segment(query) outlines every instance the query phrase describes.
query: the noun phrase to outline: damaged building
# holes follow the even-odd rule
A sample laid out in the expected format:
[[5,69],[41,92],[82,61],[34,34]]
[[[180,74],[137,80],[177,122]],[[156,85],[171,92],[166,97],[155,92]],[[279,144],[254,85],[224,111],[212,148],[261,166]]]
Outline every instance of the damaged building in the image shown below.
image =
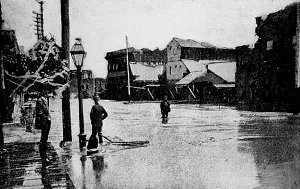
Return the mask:
[[207,42],[200,42],[190,39],[173,38],[167,45],[167,61],[165,69],[165,74],[168,84],[169,95],[174,99],[187,100],[196,100],[202,103],[219,103],[221,102],[230,103],[234,101],[235,87],[235,49],[218,47]]
[[239,107],[257,111],[278,111],[299,112],[299,88],[300,84],[299,49],[300,13],[300,3],[293,3],[278,11],[267,15],[261,16],[256,18],[256,23],[257,25],[255,31],[258,38],[253,49],[248,46],[241,46],[236,48],[237,52],[237,70],[236,74],[237,98],[239,102]]
[[[132,92],[131,97],[139,99],[137,100],[142,100],[140,95],[134,94],[136,93],[141,94],[141,92],[146,95],[142,95],[143,97],[152,99],[156,99],[156,98],[151,91],[156,90],[156,87],[158,87],[159,77],[162,73],[163,64],[165,64],[167,60],[166,49],[160,50],[158,49],[152,50],[144,48],[142,49],[136,49],[131,46],[128,50],[128,55],[129,69],[131,88]],[[128,98],[127,83],[128,83],[127,74],[127,70],[126,49],[122,49],[116,51],[108,52],[105,58],[108,63],[107,67],[108,71],[106,82],[106,94],[107,98],[111,99],[120,100],[124,100]]]

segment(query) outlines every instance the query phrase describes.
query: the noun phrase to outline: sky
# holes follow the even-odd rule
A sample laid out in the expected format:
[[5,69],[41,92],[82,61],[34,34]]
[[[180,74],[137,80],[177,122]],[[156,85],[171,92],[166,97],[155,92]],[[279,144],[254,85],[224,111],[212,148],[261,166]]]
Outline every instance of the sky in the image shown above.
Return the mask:
[[[240,45],[251,44],[255,43],[256,39],[255,32],[255,17],[267,14],[279,10],[296,0],[70,0],[70,45],[73,45],[76,37],[81,37],[84,47],[87,52],[87,56],[85,60],[83,69],[91,69],[96,77],[106,77],[107,71],[107,63],[104,57],[107,52],[124,48],[126,47],[125,39],[125,35],[128,35],[129,45],[137,48],[148,48],[153,49],[158,48],[163,49],[173,37],[177,37],[185,39],[193,39],[199,41],[205,41],[218,46],[227,47],[235,47]],[[6,28],[15,30],[17,35],[18,43],[28,49],[37,41],[35,36],[32,10],[38,11],[39,7],[35,0],[0,0]],[[60,0],[45,0],[44,10],[45,34],[55,36],[57,44],[61,45],[60,6]],[[70,63],[72,69],[74,69],[73,63]]]

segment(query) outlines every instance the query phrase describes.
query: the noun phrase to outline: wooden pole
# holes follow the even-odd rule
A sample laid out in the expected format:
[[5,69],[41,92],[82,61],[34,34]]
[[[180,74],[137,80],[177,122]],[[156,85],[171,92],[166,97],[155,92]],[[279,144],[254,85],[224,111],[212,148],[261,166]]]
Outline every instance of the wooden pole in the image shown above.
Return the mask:
[[295,48],[296,54],[295,58],[296,56],[295,76],[295,87],[298,88],[300,87],[300,17],[300,5],[298,4],[297,3],[296,14],[296,32],[296,50]]
[[[1,152],[1,151],[4,147],[4,140],[3,125],[5,116],[4,115],[5,110],[5,106],[8,103],[4,102],[5,105],[2,104],[0,108],[0,139],[0,154]],[[0,51],[1,74],[1,78],[0,95],[1,99],[7,100],[4,98],[5,92],[4,93],[5,88],[4,81],[4,74],[1,73],[4,73],[3,60],[2,47],[0,47],[1,48]],[[0,6],[0,11],[1,9],[1,4]],[[0,18],[1,20],[1,16]]]
[[40,16],[41,30],[41,39],[45,38],[44,37],[44,27],[43,29],[44,25],[43,10],[43,6],[44,2],[42,1],[39,2],[40,6]]
[[[0,108],[0,154],[4,147],[4,137],[3,128],[4,112],[5,106],[2,104]],[[3,48],[0,44],[0,54],[1,74],[1,78],[0,95],[1,99],[3,99],[4,95],[4,86],[5,88],[4,81],[4,74],[1,73],[4,73],[3,63],[3,59],[2,48]],[[2,22],[3,24],[2,16],[1,1],[0,4],[0,30],[2,30]]]
[[131,98],[130,83],[130,73],[129,69],[130,69],[129,63],[128,50],[128,39],[126,34],[126,56],[127,70],[127,78],[128,86],[127,84],[128,91],[128,95],[129,103]]
[[[69,58],[69,37],[70,33],[69,14],[69,0],[60,0],[61,8],[61,33],[62,59],[66,60],[67,64],[66,62],[68,68],[70,67]],[[72,141],[71,121],[70,104],[70,90],[69,86],[63,91],[62,96],[63,96],[62,101],[62,109],[63,129],[63,141]],[[69,82],[69,77],[68,80]]]

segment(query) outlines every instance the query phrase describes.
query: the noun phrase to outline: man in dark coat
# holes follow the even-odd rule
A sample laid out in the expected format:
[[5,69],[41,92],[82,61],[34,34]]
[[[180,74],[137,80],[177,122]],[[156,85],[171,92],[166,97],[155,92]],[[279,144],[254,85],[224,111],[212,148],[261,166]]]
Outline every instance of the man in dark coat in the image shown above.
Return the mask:
[[51,125],[51,119],[49,111],[48,102],[44,95],[46,95],[41,93],[40,93],[36,103],[36,121],[38,121],[37,125],[38,124],[41,130],[41,134],[40,145],[46,147],[47,145],[48,137]]
[[99,104],[99,97],[96,95],[94,95],[93,100],[94,100],[94,104],[91,110],[90,114],[90,118],[92,126],[92,134],[91,138],[96,136],[98,133],[99,143],[100,144],[104,143],[103,142],[102,135],[102,128],[103,124],[102,120],[104,120],[108,115],[105,109],[100,105]]
[[168,117],[168,113],[170,112],[170,104],[167,99],[167,96],[164,96],[164,98],[162,102],[160,103],[160,107],[163,120],[165,119],[166,121]]

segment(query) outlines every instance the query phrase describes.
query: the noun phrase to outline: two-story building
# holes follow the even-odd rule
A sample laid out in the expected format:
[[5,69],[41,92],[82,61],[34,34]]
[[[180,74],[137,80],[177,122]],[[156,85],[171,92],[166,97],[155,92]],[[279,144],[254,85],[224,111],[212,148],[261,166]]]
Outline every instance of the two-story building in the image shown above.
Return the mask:
[[215,46],[207,42],[200,42],[190,39],[182,39],[174,37],[167,45],[166,50],[167,48],[167,62],[171,62],[178,61],[182,59],[186,59],[198,61],[201,60],[234,60],[235,58],[235,50],[233,49]]
[[258,38],[253,49],[246,46],[237,47],[237,71],[236,75],[237,85],[237,97],[242,107],[252,110],[261,111],[282,111],[299,112],[300,108],[299,98],[300,74],[299,44],[300,34],[300,3],[293,3],[278,11],[267,15],[261,16],[256,18],[256,22],[257,26],[255,31]]
[[235,86],[235,62],[227,61],[214,61],[202,60],[198,61],[182,59],[180,66],[183,68],[174,67],[173,72],[169,73],[171,78],[176,81],[174,85],[177,96],[175,97],[178,99],[183,99],[198,100],[203,103],[226,102],[234,102]]
[[[206,103],[213,95],[213,98],[218,98],[214,95],[206,94],[207,88],[217,88],[213,85],[218,85],[218,89],[228,89],[234,93],[234,83],[235,67],[235,50],[228,48],[219,48],[207,42],[200,42],[190,39],[173,38],[167,45],[167,59],[168,61],[165,66],[165,75],[168,82],[168,87],[173,97],[181,99],[197,99]],[[224,79],[223,77],[227,78],[226,74],[232,79]],[[213,69],[215,69],[220,73],[215,73]],[[188,92],[184,95],[183,91]]]
[[[128,50],[129,74],[132,92],[132,97],[134,97],[137,87],[142,87],[151,83],[158,83],[158,77],[148,77],[147,75],[154,75],[151,73],[157,73],[155,70],[159,67],[166,62],[166,49],[162,50],[156,49],[152,51],[148,49],[136,49],[131,46]],[[127,85],[128,85],[127,70],[127,54],[126,49],[122,49],[116,51],[108,52],[105,57],[108,63],[107,66],[108,72],[106,82],[106,89],[107,97],[113,99],[120,100],[124,100],[128,98]],[[148,78],[148,80],[143,80],[140,78]],[[133,86],[137,84],[139,86]]]

